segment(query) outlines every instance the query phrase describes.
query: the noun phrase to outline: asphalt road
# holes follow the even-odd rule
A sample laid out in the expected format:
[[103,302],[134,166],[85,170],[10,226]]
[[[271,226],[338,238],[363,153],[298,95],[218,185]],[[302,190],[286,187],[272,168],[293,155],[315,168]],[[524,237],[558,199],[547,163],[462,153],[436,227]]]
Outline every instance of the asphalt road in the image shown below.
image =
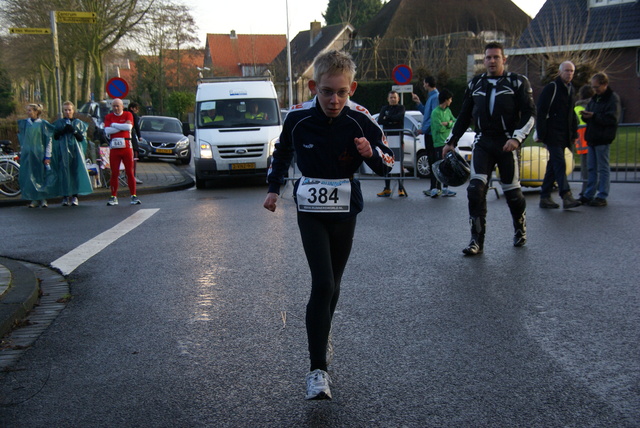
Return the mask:
[[640,427],[640,300],[639,296],[640,186],[613,184],[608,208],[583,207],[570,211],[538,209],[538,194],[527,193],[529,242],[525,248],[512,248],[510,220],[505,200],[490,193],[487,240],[484,255],[466,259],[461,252],[469,237],[464,189],[454,198],[430,199],[421,194],[428,181],[406,181],[409,199],[375,198],[382,182],[364,182],[365,208],[358,221],[353,251],[345,276],[333,330],[335,354],[331,367],[333,402],[304,401],[304,376],[308,368],[304,315],[310,280],[299,238],[292,199],[286,196],[274,214],[261,208],[266,188],[254,184],[146,195],[141,206],[106,207],[102,200],[88,201],[75,208],[52,207],[48,209],[2,208],[3,230],[0,255],[46,265],[143,209],[159,209],[155,214],[68,274],[73,299],[12,371],[0,377],[0,427],[115,426],[439,427],[443,426]]

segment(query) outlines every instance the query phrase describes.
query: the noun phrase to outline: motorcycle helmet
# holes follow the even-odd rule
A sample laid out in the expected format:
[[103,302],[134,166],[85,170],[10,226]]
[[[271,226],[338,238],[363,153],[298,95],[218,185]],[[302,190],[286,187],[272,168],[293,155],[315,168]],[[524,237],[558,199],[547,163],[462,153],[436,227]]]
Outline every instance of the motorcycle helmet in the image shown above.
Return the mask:
[[437,180],[447,186],[459,186],[465,183],[470,178],[470,169],[469,165],[461,155],[454,150],[447,153],[444,159],[438,161],[433,164],[433,172]]

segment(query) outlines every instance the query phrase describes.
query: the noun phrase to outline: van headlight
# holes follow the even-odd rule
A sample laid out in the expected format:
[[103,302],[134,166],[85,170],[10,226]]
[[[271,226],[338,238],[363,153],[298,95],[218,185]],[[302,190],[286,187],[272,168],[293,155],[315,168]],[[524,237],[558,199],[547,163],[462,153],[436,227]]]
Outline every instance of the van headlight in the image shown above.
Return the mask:
[[273,153],[275,149],[275,144],[279,142],[279,137],[277,137],[273,139],[269,142],[268,153],[268,154],[270,157]]
[[213,157],[213,153],[210,144],[206,143],[200,143],[200,152],[201,158],[206,159],[212,159]]

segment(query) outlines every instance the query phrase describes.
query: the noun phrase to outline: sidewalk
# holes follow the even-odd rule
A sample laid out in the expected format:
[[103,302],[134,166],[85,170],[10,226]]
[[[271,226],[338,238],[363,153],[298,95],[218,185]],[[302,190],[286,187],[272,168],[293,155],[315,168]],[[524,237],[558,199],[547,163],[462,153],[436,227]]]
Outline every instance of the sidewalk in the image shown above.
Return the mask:
[[[137,192],[138,196],[148,194],[165,192],[185,189],[194,186],[194,181],[187,173],[185,169],[182,169],[170,163],[162,162],[137,162],[137,176],[143,183],[137,185]],[[80,196],[80,204],[84,200],[107,199],[110,195],[110,189],[107,187],[94,188],[93,194]],[[0,195],[0,207],[28,205],[29,201],[22,199],[20,194],[16,197],[6,197]],[[120,196],[128,196],[128,188],[121,186],[118,192]],[[57,204],[61,202],[61,197],[47,201],[51,204]]]
[[[39,279],[42,280],[42,273],[37,278],[34,272],[35,266],[18,261],[0,257],[0,338],[6,335],[18,321],[24,317],[27,312],[31,310],[38,299],[39,291]],[[185,189],[194,186],[194,181],[185,170],[164,162],[139,162],[137,166],[137,176],[143,183],[137,185],[137,195],[166,192]],[[95,188],[93,194],[81,196],[79,201],[102,199],[107,200],[110,195],[110,189],[105,187]],[[0,208],[12,206],[26,206],[28,201],[21,199],[20,195],[12,198],[0,197]],[[128,195],[128,189],[120,187],[119,195]],[[49,200],[49,204],[60,204],[60,198]],[[50,274],[59,276],[61,281],[65,281],[62,276],[51,270]]]

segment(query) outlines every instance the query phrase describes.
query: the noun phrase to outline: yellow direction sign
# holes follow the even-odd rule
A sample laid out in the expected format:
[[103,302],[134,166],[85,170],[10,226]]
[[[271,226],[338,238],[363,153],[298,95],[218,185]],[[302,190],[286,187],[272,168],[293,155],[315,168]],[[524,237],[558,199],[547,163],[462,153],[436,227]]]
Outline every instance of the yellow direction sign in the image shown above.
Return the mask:
[[12,27],[8,29],[11,34],[51,34],[51,29],[49,28],[24,28]]
[[95,12],[82,12],[60,11],[56,11],[56,21],[59,23],[96,23],[97,15]]

